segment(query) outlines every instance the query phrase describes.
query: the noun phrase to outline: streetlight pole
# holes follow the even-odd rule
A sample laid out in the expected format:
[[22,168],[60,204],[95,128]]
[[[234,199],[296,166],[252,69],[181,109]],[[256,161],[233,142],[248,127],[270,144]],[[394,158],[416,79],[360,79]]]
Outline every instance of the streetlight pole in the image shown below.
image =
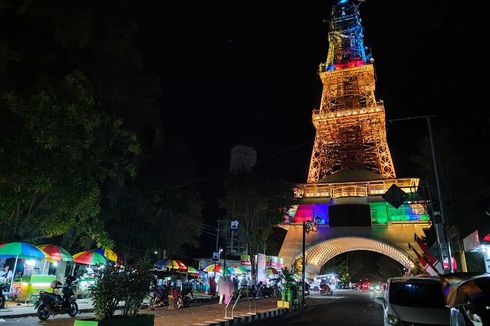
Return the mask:
[[303,310],[305,305],[305,301],[306,269],[306,234],[312,232],[316,232],[318,229],[318,225],[309,221],[303,221],[302,228],[303,235],[302,238],[302,294],[301,307]]
[[[443,198],[440,183],[438,169],[437,158],[433,138],[432,132],[431,119],[438,115],[424,115],[420,116],[402,118],[387,120],[391,122],[412,120],[419,119],[423,119],[426,121],[428,129],[431,152],[435,177],[437,191],[437,195],[439,204],[439,212],[441,219],[440,224],[435,218],[435,212],[433,211],[435,227],[436,227],[436,234],[439,246],[440,256],[442,269],[444,270],[444,249],[447,250],[449,269],[452,274],[453,272],[451,246],[447,233],[447,225],[445,217]],[[442,240],[438,230],[439,226],[442,230]]]

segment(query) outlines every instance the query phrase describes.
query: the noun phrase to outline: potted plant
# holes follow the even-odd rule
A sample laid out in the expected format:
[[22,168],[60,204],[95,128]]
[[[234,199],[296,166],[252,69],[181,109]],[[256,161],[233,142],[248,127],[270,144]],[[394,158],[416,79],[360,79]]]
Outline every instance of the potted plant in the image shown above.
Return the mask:
[[[119,266],[107,266],[100,275],[96,286],[92,289],[91,294],[94,304],[94,312],[97,320],[76,320],[74,326],[91,326],[95,325],[104,326],[116,325],[121,326],[139,326],[154,325],[154,315],[148,314],[138,314],[140,308],[145,297],[148,295],[151,278],[150,265],[146,260],[142,260],[133,268],[127,268]],[[116,315],[116,310],[122,309],[121,315]]]

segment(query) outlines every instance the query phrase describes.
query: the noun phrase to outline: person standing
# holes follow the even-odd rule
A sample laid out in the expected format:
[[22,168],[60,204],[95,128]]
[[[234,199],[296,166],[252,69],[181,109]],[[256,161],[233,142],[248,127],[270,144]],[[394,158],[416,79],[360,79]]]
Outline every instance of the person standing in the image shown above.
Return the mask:
[[12,280],[13,276],[13,273],[8,265],[4,265],[2,271],[0,271],[0,282],[10,284]]
[[216,294],[216,282],[214,277],[211,277],[209,280],[209,287],[211,296],[214,297]]

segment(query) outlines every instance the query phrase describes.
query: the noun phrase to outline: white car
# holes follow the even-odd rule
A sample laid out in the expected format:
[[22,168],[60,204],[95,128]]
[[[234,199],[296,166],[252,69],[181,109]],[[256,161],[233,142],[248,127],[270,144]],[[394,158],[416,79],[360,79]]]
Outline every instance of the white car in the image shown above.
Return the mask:
[[384,314],[384,326],[399,325],[407,326],[430,325],[449,325],[451,310],[446,306],[446,302],[440,277],[398,277],[388,279],[387,286],[383,297],[376,298],[376,302],[383,306]]

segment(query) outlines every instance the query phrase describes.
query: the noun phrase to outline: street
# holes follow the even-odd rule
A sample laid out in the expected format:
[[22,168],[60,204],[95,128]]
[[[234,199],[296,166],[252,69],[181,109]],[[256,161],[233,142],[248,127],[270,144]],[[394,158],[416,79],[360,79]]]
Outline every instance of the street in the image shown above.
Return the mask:
[[[333,296],[321,296],[313,292],[309,299],[308,304],[311,308],[302,313],[256,322],[255,325],[307,325],[324,325],[328,320],[328,325],[382,325],[382,310],[380,306],[374,303],[374,298],[381,294],[371,291],[358,292],[354,290],[336,290]],[[64,315],[55,317],[43,322],[39,321],[36,317],[31,317],[8,319],[0,325],[29,326],[34,325],[57,326],[69,326],[73,325],[73,319]],[[192,313],[193,309],[177,311],[172,311],[166,310],[158,310],[157,314],[167,316],[174,313],[180,314]],[[215,304],[203,306],[208,310],[211,308],[223,309]],[[93,317],[93,313],[85,313],[79,316],[83,318],[88,318]]]
[[373,299],[381,294],[371,291],[358,292],[354,290],[336,290],[333,297],[315,295],[312,293],[310,302],[311,308],[304,314],[287,315],[273,319],[256,322],[253,326],[290,325],[327,325],[331,326],[340,325],[363,325],[367,326],[372,325],[374,326],[383,325],[382,307],[375,303]]

